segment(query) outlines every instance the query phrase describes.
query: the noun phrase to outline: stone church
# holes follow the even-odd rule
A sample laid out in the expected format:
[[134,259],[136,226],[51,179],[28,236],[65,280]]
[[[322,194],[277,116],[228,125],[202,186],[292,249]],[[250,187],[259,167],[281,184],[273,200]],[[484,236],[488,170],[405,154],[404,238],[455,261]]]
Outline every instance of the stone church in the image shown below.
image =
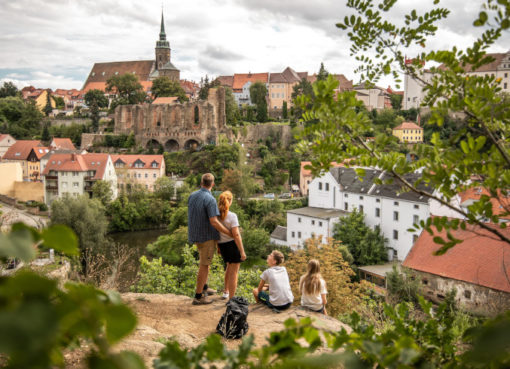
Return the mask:
[[166,76],[175,81],[180,81],[180,71],[171,63],[171,51],[170,44],[166,37],[164,18],[163,13],[161,16],[161,26],[159,36],[159,40],[156,41],[155,54],[155,60],[124,61],[118,62],[95,63],[86,80],[83,89],[83,94],[92,89],[97,89],[105,91],[107,79],[115,75],[119,75],[131,73],[137,76],[139,81],[146,92],[150,91],[152,84],[152,80],[161,76]]

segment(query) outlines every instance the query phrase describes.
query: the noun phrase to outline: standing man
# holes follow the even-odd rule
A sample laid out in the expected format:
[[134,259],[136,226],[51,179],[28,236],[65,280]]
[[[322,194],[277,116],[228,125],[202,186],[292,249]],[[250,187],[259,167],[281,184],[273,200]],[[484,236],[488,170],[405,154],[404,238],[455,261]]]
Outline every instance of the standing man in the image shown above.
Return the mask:
[[201,189],[192,193],[188,200],[188,239],[190,243],[196,243],[199,253],[199,268],[197,276],[197,281],[195,297],[193,301],[193,305],[209,304],[213,301],[206,296],[216,293],[215,290],[208,288],[206,283],[208,278],[209,268],[217,248],[217,242],[220,238],[219,231],[231,237],[231,232],[217,219],[220,215],[215,198],[211,195],[211,190],[214,185],[214,177],[211,173],[207,173],[202,176],[201,183]]

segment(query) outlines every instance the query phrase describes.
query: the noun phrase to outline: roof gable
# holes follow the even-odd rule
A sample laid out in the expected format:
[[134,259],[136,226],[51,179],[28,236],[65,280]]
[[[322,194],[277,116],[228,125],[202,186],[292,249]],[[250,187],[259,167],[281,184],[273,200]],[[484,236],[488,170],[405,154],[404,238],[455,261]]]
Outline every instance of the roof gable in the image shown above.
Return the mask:
[[19,140],[11,146],[9,148],[1,159],[6,160],[26,160],[28,157],[33,147],[41,146],[41,142],[37,140]]

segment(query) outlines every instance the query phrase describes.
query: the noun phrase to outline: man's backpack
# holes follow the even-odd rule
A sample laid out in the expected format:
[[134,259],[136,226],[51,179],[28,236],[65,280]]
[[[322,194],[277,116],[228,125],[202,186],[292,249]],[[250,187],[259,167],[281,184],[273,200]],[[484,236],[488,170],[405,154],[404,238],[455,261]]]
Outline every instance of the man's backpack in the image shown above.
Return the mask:
[[226,311],[222,316],[216,328],[217,333],[228,339],[239,339],[247,333],[249,327],[247,320],[249,303],[244,297],[233,297],[227,304]]

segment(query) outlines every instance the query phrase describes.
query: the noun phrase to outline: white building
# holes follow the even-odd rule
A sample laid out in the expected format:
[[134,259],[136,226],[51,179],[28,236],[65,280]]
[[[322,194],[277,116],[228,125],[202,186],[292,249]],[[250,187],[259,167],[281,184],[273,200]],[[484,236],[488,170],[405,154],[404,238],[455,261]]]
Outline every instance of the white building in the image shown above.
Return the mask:
[[[390,260],[404,260],[419,234],[407,231],[413,224],[429,218],[429,208],[428,199],[411,192],[402,192],[402,185],[397,179],[391,184],[375,185],[374,180],[379,177],[383,182],[389,179],[389,175],[381,170],[365,169],[365,175],[361,181],[353,168],[336,167],[331,169],[321,177],[316,178],[309,184],[309,207],[287,211],[287,245],[293,247],[301,246],[304,240],[313,236],[323,235],[323,239],[332,236],[334,223],[354,209],[364,213],[366,224],[372,228],[379,227],[388,240]],[[406,179],[413,182],[419,178],[419,174],[406,175]],[[429,190],[425,185],[420,184],[419,188]]]
[[58,153],[51,156],[48,160],[42,173],[45,192],[45,202],[49,205],[55,199],[67,195],[76,197],[83,194],[92,195],[92,186],[96,181],[101,180],[108,182],[112,190],[113,198],[117,198],[117,176],[110,154],[92,154]]

